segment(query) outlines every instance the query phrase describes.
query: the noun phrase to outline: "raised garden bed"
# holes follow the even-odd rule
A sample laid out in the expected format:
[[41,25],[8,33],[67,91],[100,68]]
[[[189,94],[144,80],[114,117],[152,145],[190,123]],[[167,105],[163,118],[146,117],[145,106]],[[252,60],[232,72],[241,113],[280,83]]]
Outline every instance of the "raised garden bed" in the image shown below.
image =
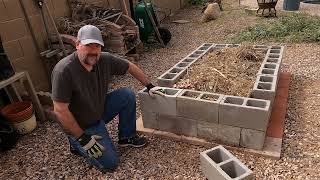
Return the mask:
[[188,69],[188,73],[179,80],[174,86],[175,88],[188,89],[211,92],[215,93],[246,97],[249,96],[254,84],[256,78],[256,74],[260,68],[264,55],[266,54],[260,51],[256,51],[252,46],[245,46],[238,48],[232,48],[222,49],[210,52],[205,55],[201,59],[196,62]]
[[[227,48],[241,49],[240,45],[234,44],[219,44],[205,43],[179,62],[158,78],[158,84],[171,94],[162,97],[151,98],[144,89],[139,92],[142,114],[143,124],[145,128],[150,128],[182,135],[197,137],[212,141],[259,150],[263,148],[268,124],[277,85],[278,78],[284,47],[280,46],[267,46],[261,45],[253,46],[252,50],[262,52],[263,56],[263,60],[250,64],[253,68],[255,72],[249,72],[251,83],[249,89],[242,91],[237,91],[244,86],[237,87],[233,94],[228,92],[232,87],[226,87],[224,91],[220,91],[219,85],[215,87],[207,89],[185,88],[173,88],[179,87],[179,83],[190,77],[199,76],[197,72],[192,76],[193,70],[201,66],[212,54]],[[218,76],[222,79],[233,77],[239,78],[237,74],[229,73],[222,68],[221,69],[207,65],[203,65],[209,69],[203,77],[208,76],[213,78]],[[238,85],[246,84],[239,80]],[[218,61],[213,63],[219,64]],[[215,68],[212,72],[210,69]]]

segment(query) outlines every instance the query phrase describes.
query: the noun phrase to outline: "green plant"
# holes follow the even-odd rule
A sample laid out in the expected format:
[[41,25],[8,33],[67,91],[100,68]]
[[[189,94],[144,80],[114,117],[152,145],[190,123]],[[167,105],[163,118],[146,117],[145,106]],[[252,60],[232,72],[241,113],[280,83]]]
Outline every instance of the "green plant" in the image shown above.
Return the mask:
[[231,42],[238,43],[245,41],[259,41],[266,40],[270,41],[291,42],[320,42],[320,17],[312,16],[304,14],[295,14],[293,15],[285,15],[277,20],[266,20],[259,23],[253,26],[246,28],[245,30],[234,36],[230,40]]

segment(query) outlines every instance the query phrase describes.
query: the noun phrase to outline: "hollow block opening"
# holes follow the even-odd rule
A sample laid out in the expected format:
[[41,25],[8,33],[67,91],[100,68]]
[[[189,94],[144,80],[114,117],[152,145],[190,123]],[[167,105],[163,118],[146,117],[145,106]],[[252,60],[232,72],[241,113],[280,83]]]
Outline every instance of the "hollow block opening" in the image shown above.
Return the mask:
[[257,89],[266,90],[271,90],[272,86],[272,84],[268,83],[258,83]]
[[263,69],[262,72],[262,74],[272,74],[272,76],[275,72],[275,70],[271,69]]
[[189,63],[183,62],[176,65],[179,67],[184,67],[188,66]]
[[248,106],[261,108],[265,108],[266,106],[266,102],[262,101],[252,100],[248,100],[246,104]]
[[264,68],[272,69],[276,69],[276,64],[266,64],[265,63]]
[[279,60],[276,58],[269,58],[268,57],[267,62],[272,63],[278,63]]
[[222,150],[220,149],[216,149],[214,150],[207,153],[207,154],[211,160],[212,159],[216,164],[218,164],[231,158]]
[[260,76],[259,81],[262,82],[272,82],[273,81],[273,77],[267,76]]
[[281,57],[277,54],[269,54],[269,56],[267,57],[272,58],[277,58]]
[[197,98],[200,94],[200,93],[188,91],[186,91],[181,95],[186,97]]
[[224,103],[233,104],[242,105],[244,101],[244,99],[240,98],[230,97],[226,97],[226,100],[225,98]]
[[168,73],[166,74],[161,78],[166,79],[172,79],[177,75],[172,73]]
[[206,100],[212,101],[216,101],[220,98],[219,97],[218,95],[208,94],[204,94],[199,98]]
[[183,62],[188,62],[189,63],[195,60],[193,59],[184,59]]
[[172,73],[176,73],[174,74],[181,72],[183,70],[178,68],[174,68],[169,72]]
[[270,50],[270,53],[274,53],[279,54],[280,52],[280,50],[278,49],[274,49]]
[[231,161],[227,163],[220,166],[220,167],[228,176],[232,178],[236,178],[242,175],[246,172],[244,168],[239,165],[239,164],[234,161]]

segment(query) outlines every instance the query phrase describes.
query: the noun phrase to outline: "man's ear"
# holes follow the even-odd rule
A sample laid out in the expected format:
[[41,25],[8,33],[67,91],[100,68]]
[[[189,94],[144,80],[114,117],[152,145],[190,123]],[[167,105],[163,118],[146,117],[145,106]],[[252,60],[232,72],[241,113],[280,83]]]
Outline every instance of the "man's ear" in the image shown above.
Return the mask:
[[76,49],[78,50],[80,45],[80,41],[78,39],[76,42]]

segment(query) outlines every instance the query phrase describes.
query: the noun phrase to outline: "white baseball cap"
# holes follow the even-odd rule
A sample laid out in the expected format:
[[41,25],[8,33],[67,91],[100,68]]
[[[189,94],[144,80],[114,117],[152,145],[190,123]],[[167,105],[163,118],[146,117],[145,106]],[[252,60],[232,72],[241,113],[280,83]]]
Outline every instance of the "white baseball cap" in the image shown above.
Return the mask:
[[96,26],[90,25],[85,25],[79,29],[77,37],[81,44],[86,45],[92,43],[101,44],[99,45],[104,46],[104,42],[103,41],[101,32]]

